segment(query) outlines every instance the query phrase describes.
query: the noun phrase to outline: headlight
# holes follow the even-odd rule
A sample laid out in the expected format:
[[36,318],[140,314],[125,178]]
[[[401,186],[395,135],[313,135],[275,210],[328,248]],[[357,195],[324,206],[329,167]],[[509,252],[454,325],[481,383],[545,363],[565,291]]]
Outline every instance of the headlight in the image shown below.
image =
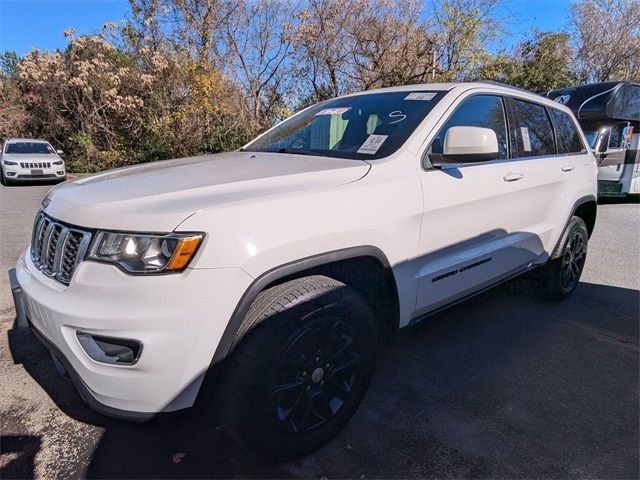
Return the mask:
[[52,165],[62,165],[63,163],[63,162],[61,159],[60,161],[56,161],[52,162]]
[[18,164],[19,163],[7,160],[3,160],[4,164],[8,166],[17,166]]
[[99,261],[112,263],[129,273],[138,274],[144,274],[178,272],[186,268],[194,256],[204,236],[202,233],[194,233],[159,235],[138,234],[130,233],[119,233],[99,231],[92,244],[88,258]]

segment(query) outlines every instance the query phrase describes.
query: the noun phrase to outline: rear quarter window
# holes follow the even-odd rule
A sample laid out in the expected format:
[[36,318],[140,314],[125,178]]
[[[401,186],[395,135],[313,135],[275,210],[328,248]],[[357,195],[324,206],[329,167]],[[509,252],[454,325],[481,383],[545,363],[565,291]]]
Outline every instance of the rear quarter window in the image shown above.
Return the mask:
[[582,153],[586,152],[586,148],[584,145],[575,123],[571,116],[564,112],[554,109],[550,109],[556,128],[557,138],[558,153],[564,154],[575,153]]
[[544,106],[539,104],[518,99],[513,99],[513,107],[515,135],[517,139],[518,151],[518,157],[526,157],[550,155],[556,154],[555,142],[553,128],[551,121]]

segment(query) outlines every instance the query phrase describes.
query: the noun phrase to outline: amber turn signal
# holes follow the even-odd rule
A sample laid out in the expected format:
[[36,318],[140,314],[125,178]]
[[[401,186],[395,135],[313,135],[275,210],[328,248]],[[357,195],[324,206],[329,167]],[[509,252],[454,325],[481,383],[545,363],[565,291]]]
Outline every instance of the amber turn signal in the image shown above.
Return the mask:
[[187,266],[197,251],[202,239],[202,236],[193,236],[191,237],[185,237],[180,239],[172,256],[167,265],[166,270],[170,271],[181,270],[187,267]]

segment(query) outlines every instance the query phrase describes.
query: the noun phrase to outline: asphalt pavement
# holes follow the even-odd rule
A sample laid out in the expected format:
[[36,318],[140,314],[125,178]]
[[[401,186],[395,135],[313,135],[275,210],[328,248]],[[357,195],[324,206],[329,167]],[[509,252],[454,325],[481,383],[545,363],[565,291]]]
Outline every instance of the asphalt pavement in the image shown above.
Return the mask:
[[28,243],[33,217],[48,186],[0,187],[0,478],[153,478],[235,477],[380,478],[470,477],[477,478],[639,478],[639,428],[640,216],[640,205],[619,204],[601,205],[581,284],[570,299],[560,304],[542,303],[523,281],[513,282],[441,314],[416,327],[400,333],[393,346],[382,353],[373,383],[360,409],[342,433],[321,450],[298,461],[277,465],[264,464],[243,453],[219,427],[204,403],[191,412],[140,426],[104,417],[85,406],[70,383],[58,376],[47,353],[28,330],[12,329],[13,311],[5,273]]

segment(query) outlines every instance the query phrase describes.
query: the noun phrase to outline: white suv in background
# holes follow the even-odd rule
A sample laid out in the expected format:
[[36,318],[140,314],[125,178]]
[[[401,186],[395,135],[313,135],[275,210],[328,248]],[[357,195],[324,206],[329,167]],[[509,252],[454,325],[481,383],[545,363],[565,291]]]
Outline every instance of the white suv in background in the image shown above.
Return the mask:
[[63,152],[55,149],[46,141],[37,139],[15,138],[6,140],[0,155],[0,182],[4,185],[20,181],[49,180],[60,182],[66,180],[66,173],[64,161],[60,156]]
[[146,418],[187,408],[198,398],[216,398],[220,422],[239,443],[256,455],[277,460],[297,457],[318,448],[341,430],[361,402],[372,376],[379,347],[395,331],[506,280],[530,271],[548,297],[561,300],[577,287],[596,217],[597,164],[570,110],[550,100],[512,87],[482,83],[413,85],[351,94],[309,107],[266,132],[239,151],[128,167],[69,182],[50,190],[36,218],[31,243],[10,274],[20,323],[29,326],[52,352],[57,366],[68,374],[87,403],[104,414],[128,418]]

